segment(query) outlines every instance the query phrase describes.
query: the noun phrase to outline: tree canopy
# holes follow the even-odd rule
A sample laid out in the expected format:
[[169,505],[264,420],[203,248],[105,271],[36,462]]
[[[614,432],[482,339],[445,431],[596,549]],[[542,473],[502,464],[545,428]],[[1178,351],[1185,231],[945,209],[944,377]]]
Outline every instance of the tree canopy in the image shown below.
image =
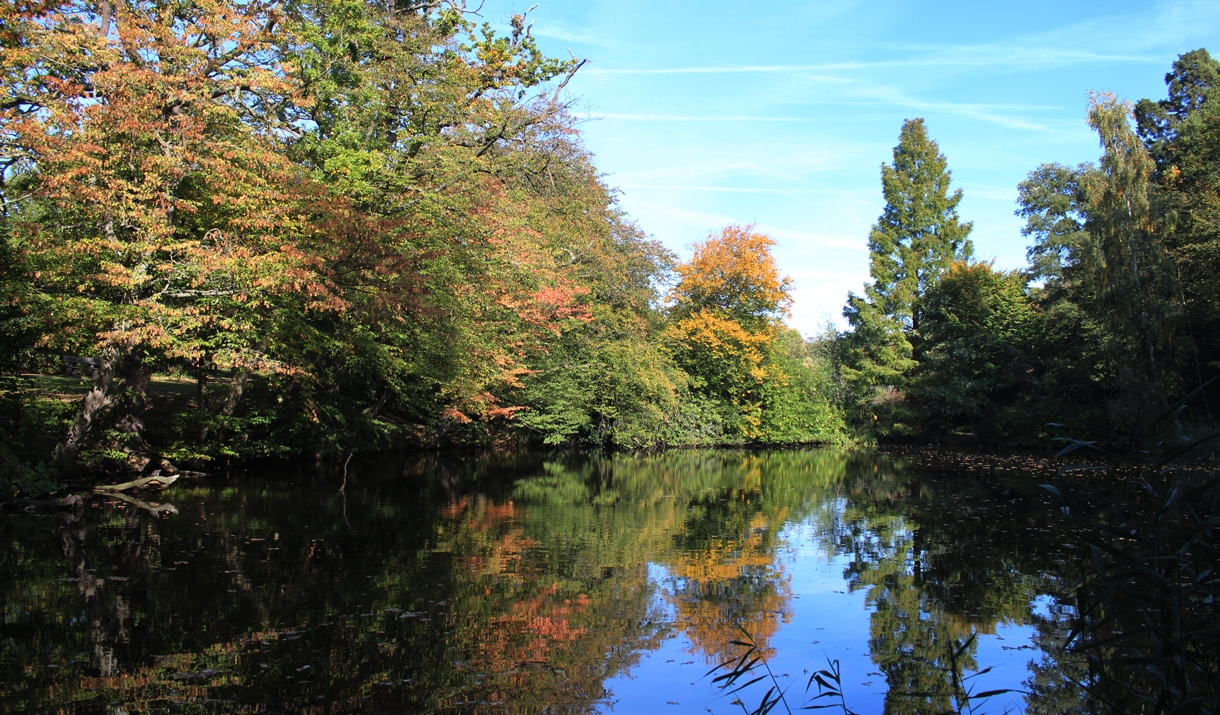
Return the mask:
[[844,408],[864,432],[881,437],[960,437],[1003,444],[1041,442],[1059,433],[1164,449],[1167,425],[1155,419],[1180,397],[1191,403],[1172,428],[1190,443],[1189,431],[1207,430],[1211,420],[1208,380],[1220,369],[1216,234],[1217,183],[1212,179],[1220,105],[1214,100],[1220,66],[1202,49],[1182,54],[1166,77],[1168,99],[1130,103],[1104,92],[1090,97],[1087,121],[1098,137],[1102,155],[1095,164],[1043,164],[1018,185],[1018,215],[1026,220],[1022,234],[1030,240],[1027,269],[1018,273],[994,271],[989,264],[971,263],[968,229],[955,214],[962,192],[948,193],[949,174],[920,122],[906,122],[893,164],[882,168],[886,208],[869,237],[871,282],[862,296],[849,295],[845,314],[852,328],[835,340],[836,369],[847,389]]
[[[0,163],[3,251],[3,364],[10,372],[55,370],[62,355],[96,358],[99,370],[72,415],[57,413],[57,468],[175,469],[174,462],[312,454],[321,456],[396,445],[525,439],[630,446],[762,438],[722,424],[723,393],[708,393],[667,346],[667,327],[705,308],[740,326],[746,376],[766,360],[758,356],[785,314],[787,287],[766,250],[771,243],[744,230],[734,256],[702,253],[683,266],[621,213],[583,148],[559,92],[582,62],[544,57],[519,14],[500,35],[455,3],[386,4],[362,0],[267,3],[54,0],[5,5],[0,16]],[[152,424],[145,415],[165,379],[191,379],[195,393]],[[18,473],[48,458],[44,444],[12,455]],[[660,290],[676,267],[685,294],[666,307]]]

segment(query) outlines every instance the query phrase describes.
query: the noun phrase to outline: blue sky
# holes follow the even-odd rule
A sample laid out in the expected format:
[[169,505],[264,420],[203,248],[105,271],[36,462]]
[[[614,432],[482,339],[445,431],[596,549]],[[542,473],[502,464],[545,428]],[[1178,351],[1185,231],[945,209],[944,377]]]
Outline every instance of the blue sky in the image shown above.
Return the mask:
[[[1089,90],[1110,91],[1132,100],[1165,96],[1164,75],[1177,55],[1203,46],[1220,55],[1220,0],[1172,2],[859,2],[832,0],[781,4],[672,0],[538,0],[532,33],[552,56],[576,55],[590,61],[568,85],[587,145],[627,212],[649,233],[686,258],[691,244],[727,223],[753,223],[776,240],[775,256],[795,287],[792,325],[810,336],[829,318],[841,326],[844,297],[868,280],[866,236],[882,207],[878,167],[889,159],[904,118],[924,117],[965,197],[959,212],[974,224],[975,255],[1005,269],[1023,266],[1026,245],[1015,210],[1016,185],[1039,163],[1093,161],[1099,153],[1097,142],[1084,123]],[[499,24],[534,1],[491,0],[480,11],[486,20]]]

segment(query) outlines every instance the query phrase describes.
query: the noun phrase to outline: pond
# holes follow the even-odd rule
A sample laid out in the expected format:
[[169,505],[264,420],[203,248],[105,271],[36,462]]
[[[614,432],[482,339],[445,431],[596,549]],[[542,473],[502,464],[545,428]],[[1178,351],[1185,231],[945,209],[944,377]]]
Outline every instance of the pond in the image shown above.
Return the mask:
[[[95,496],[78,515],[4,516],[0,558],[0,710],[24,713],[246,712],[729,713],[757,705],[773,682],[785,688],[792,712],[820,692],[808,679],[837,660],[844,704],[857,713],[931,712],[956,707],[949,695],[958,681],[975,694],[1004,691],[969,703],[975,712],[1070,712],[1080,701],[1063,676],[1077,665],[1058,655],[1081,550],[1070,521],[1023,468],[998,461],[967,471],[930,470],[881,454],[823,451],[707,451],[641,455],[579,456],[420,457],[353,466],[343,493],[334,477],[264,474],[182,480],[160,494],[125,499]],[[741,654],[752,638],[773,675],[734,695],[719,687],[710,669]]]

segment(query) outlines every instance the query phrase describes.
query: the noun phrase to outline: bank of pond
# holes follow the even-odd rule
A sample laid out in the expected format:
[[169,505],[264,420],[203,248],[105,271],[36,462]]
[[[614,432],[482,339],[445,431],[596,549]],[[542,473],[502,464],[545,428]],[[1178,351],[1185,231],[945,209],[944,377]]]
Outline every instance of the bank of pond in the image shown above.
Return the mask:
[[[857,713],[1010,712],[1216,712],[1220,647],[1213,575],[1216,490],[1205,467],[1160,474],[1142,469],[1061,471],[1061,465],[1033,457],[813,450],[688,450],[657,454],[424,456],[355,460],[345,473],[248,473],[179,480],[163,491],[89,495],[76,510],[0,517],[0,710],[16,713],[256,712],[663,713],[748,712],[783,691],[774,713],[814,704]],[[729,689],[724,678],[750,642],[759,661]]]

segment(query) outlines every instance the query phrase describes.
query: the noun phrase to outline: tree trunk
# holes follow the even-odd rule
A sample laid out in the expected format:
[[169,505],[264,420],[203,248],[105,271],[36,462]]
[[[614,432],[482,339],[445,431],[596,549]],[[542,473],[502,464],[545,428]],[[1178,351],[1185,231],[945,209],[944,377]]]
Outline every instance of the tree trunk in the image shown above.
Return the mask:
[[151,370],[136,351],[125,352],[116,346],[108,346],[102,350],[101,363],[93,386],[84,398],[64,441],[56,449],[52,459],[62,468],[69,469],[73,467],[85,442],[97,421],[103,414],[117,405],[122,414],[115,424],[123,436],[118,447],[135,456],[136,462],[146,463],[142,416],[151,375]]
[[[242,396],[245,392],[245,384],[250,378],[250,371],[243,367],[237,367],[233,372],[233,377],[229,383],[228,389],[220,406],[220,414],[227,417],[232,417],[238,406],[242,401]],[[206,442],[211,430],[204,424],[204,429],[199,435],[200,442]],[[216,428],[216,439],[224,438],[224,427]],[[200,398],[200,411],[204,411],[203,398]]]
[[244,389],[247,383],[249,372],[245,367],[236,369],[234,374],[224,401],[221,408],[221,413],[226,417],[231,417],[235,411],[244,393]]
[[114,382],[117,365],[120,359],[120,354],[117,348],[109,346],[102,351],[100,364],[93,386],[83,399],[75,419],[70,427],[63,443],[56,447],[52,460],[62,468],[69,469],[74,466],[81,448],[95,421],[115,400]]

